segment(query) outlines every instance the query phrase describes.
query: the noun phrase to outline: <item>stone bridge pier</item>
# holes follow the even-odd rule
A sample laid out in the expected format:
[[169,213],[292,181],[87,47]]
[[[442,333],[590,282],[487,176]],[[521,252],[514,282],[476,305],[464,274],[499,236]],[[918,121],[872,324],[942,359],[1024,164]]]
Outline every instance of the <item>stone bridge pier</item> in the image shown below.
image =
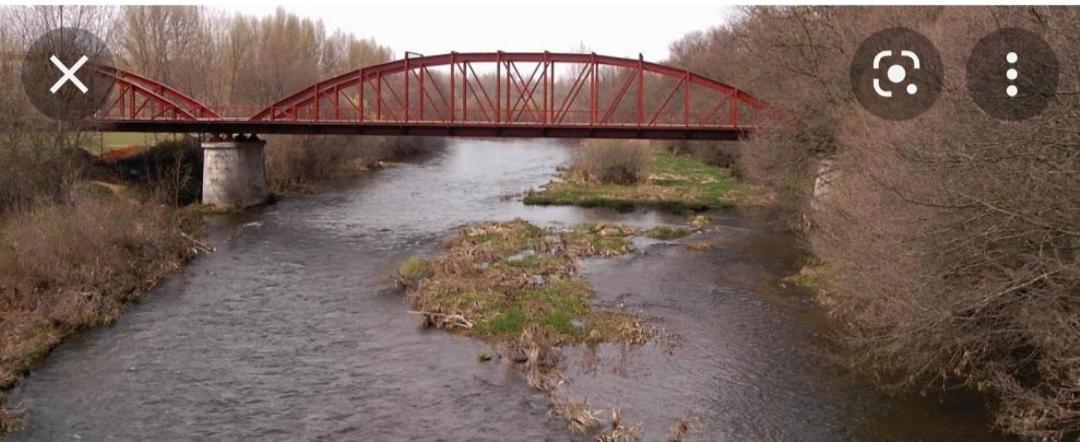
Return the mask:
[[266,175],[265,148],[266,142],[253,135],[222,136],[218,135],[202,143],[204,163],[202,190],[202,203],[219,208],[245,208],[262,204],[268,201],[269,195]]

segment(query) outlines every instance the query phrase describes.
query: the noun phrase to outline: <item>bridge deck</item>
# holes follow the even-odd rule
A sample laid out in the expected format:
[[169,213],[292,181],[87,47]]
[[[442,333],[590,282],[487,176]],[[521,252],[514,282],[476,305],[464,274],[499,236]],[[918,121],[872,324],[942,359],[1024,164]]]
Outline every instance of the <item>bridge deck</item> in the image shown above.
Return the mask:
[[321,134],[344,135],[404,135],[427,136],[496,137],[603,138],[674,139],[709,140],[734,140],[746,136],[753,130],[752,126],[707,127],[680,125],[647,126],[607,124],[601,127],[582,124],[546,125],[531,123],[502,123],[498,124],[483,122],[456,123],[411,121],[407,123],[391,122],[321,121],[317,122],[297,121],[261,121],[221,119],[191,120],[93,120],[85,122],[83,126],[86,130],[125,132],[192,133],[225,134],[249,133],[260,134]]

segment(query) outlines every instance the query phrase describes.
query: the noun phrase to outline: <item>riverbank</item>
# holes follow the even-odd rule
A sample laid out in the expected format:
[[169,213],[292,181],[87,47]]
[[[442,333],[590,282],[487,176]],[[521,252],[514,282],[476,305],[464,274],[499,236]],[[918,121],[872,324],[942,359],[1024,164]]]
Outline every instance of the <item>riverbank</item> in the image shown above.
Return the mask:
[[[197,204],[202,181],[201,151],[195,138],[165,141],[128,157],[89,161],[61,202],[44,202],[6,214],[0,222],[0,410],[0,435],[26,426],[26,411],[12,403],[5,408],[5,395],[20,382],[29,371],[64,340],[84,330],[114,323],[129,306],[198,255],[212,250],[203,241],[204,215],[239,212],[231,209],[220,210]],[[374,153],[341,145],[330,157],[352,160],[311,170],[282,169],[280,156],[268,172],[295,178],[277,190],[287,195],[316,193],[324,183],[355,178],[385,167],[388,161],[430,153],[440,144],[429,142],[411,148],[405,142],[390,144]],[[317,142],[303,150],[278,147],[277,152],[290,152],[288,158],[302,163],[319,155]]]
[[651,148],[651,168],[646,181],[636,184],[608,184],[592,182],[573,176],[564,168],[560,176],[540,189],[527,192],[523,199],[524,204],[537,205],[572,205],[584,207],[607,207],[619,210],[629,210],[636,207],[666,210],[675,212],[694,211],[733,207],[747,192],[745,186],[737,182],[729,169],[710,165],[687,155],[681,155],[657,148]]
[[[438,257],[445,252],[445,241],[466,226],[521,218],[539,227],[568,230],[585,223],[611,223],[644,231],[660,226],[686,226],[686,216],[646,210],[627,212],[569,206],[527,206],[503,196],[547,183],[577,150],[549,140],[453,140],[445,151],[421,162],[407,162],[311,195],[285,199],[272,206],[207,219],[206,241],[217,249],[195,260],[128,309],[114,325],[82,332],[60,345],[9,396],[10,405],[30,410],[31,426],[8,436],[14,442],[72,439],[76,434],[84,440],[265,440],[426,440],[436,435],[453,440],[571,440],[566,419],[550,417],[548,396],[530,387],[519,363],[498,357],[488,341],[438,329],[418,328],[423,316],[412,313],[389,277],[409,256]],[[757,226],[735,209],[711,213],[713,225],[672,242],[630,237],[633,253],[580,259],[580,277],[593,288],[590,306],[639,317],[652,338],[642,344],[563,345],[559,402],[577,404],[559,412],[590,411],[606,430],[615,408],[625,428],[640,425],[642,440],[665,440],[667,429],[696,421],[690,437],[702,440],[759,440],[797,433],[816,440],[995,440],[978,405],[915,395],[904,400],[884,394],[832,362],[829,324],[803,292],[777,283],[805,261],[796,237]],[[686,247],[693,243],[711,244],[704,251]]]
[[[86,182],[76,190],[69,203],[40,205],[8,216],[0,228],[0,325],[0,392],[10,390],[39,361],[64,339],[83,329],[110,324],[118,318],[127,306],[164,278],[180,269],[183,264],[206,249],[196,238],[201,224],[196,214],[151,203],[139,202],[114,193]],[[16,410],[0,410],[0,434],[19,428],[23,423],[23,412]],[[0,393],[0,409],[4,401]]]

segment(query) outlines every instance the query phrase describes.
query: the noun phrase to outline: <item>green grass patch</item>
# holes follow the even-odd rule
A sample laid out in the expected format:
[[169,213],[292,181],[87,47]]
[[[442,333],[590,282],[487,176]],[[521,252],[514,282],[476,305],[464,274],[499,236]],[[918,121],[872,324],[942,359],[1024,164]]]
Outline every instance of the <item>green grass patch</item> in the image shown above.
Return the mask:
[[556,312],[548,313],[544,320],[544,325],[552,328],[561,334],[568,335],[576,335],[578,330],[573,325],[574,317],[562,312]]
[[399,267],[398,274],[404,278],[417,278],[425,276],[427,271],[426,264],[420,257],[412,256],[405,260]]
[[498,335],[515,335],[521,332],[527,320],[526,313],[519,308],[513,307],[509,307],[500,311],[484,326],[490,333]]
[[517,257],[517,256],[508,258],[503,260],[504,264],[512,267],[527,268],[535,268],[541,265],[541,258],[540,258],[534,254]]
[[396,278],[397,285],[402,288],[406,288],[414,286],[423,278],[429,274],[429,270],[426,262],[421,258],[417,256],[413,256],[408,258],[399,265]]
[[170,134],[118,132],[106,132],[96,136],[90,136],[90,144],[102,147],[106,151],[133,146],[146,147],[150,147],[162,141],[171,140],[175,137]]
[[82,133],[80,144],[84,150],[94,155],[98,155],[120,149],[134,148],[148,148],[161,142],[182,138],[174,134],[156,133],[112,132],[102,132],[100,133]]
[[643,233],[646,237],[663,240],[670,240],[680,238],[688,235],[692,232],[690,230],[682,227],[666,226],[659,226],[647,230]]
[[646,183],[634,185],[616,185],[589,183],[571,180],[564,174],[564,180],[549,182],[542,190],[530,192],[523,198],[524,204],[545,205],[554,204],[590,207],[609,207],[618,210],[627,210],[637,207],[647,207],[673,211],[700,211],[717,208],[733,208],[740,189],[728,169],[709,165],[690,157],[656,149],[653,160],[653,169]]

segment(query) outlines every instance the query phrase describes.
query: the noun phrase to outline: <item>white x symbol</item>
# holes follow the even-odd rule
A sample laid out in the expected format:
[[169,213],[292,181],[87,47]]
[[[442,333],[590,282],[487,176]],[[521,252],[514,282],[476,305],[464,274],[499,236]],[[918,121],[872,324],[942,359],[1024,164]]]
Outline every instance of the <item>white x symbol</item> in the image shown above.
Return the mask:
[[88,57],[84,55],[69,69],[53,54],[50,58],[51,62],[64,74],[50,89],[51,94],[55,94],[64,83],[71,81],[83,94],[87,93],[88,89],[74,74],[82,65],[88,61]]

